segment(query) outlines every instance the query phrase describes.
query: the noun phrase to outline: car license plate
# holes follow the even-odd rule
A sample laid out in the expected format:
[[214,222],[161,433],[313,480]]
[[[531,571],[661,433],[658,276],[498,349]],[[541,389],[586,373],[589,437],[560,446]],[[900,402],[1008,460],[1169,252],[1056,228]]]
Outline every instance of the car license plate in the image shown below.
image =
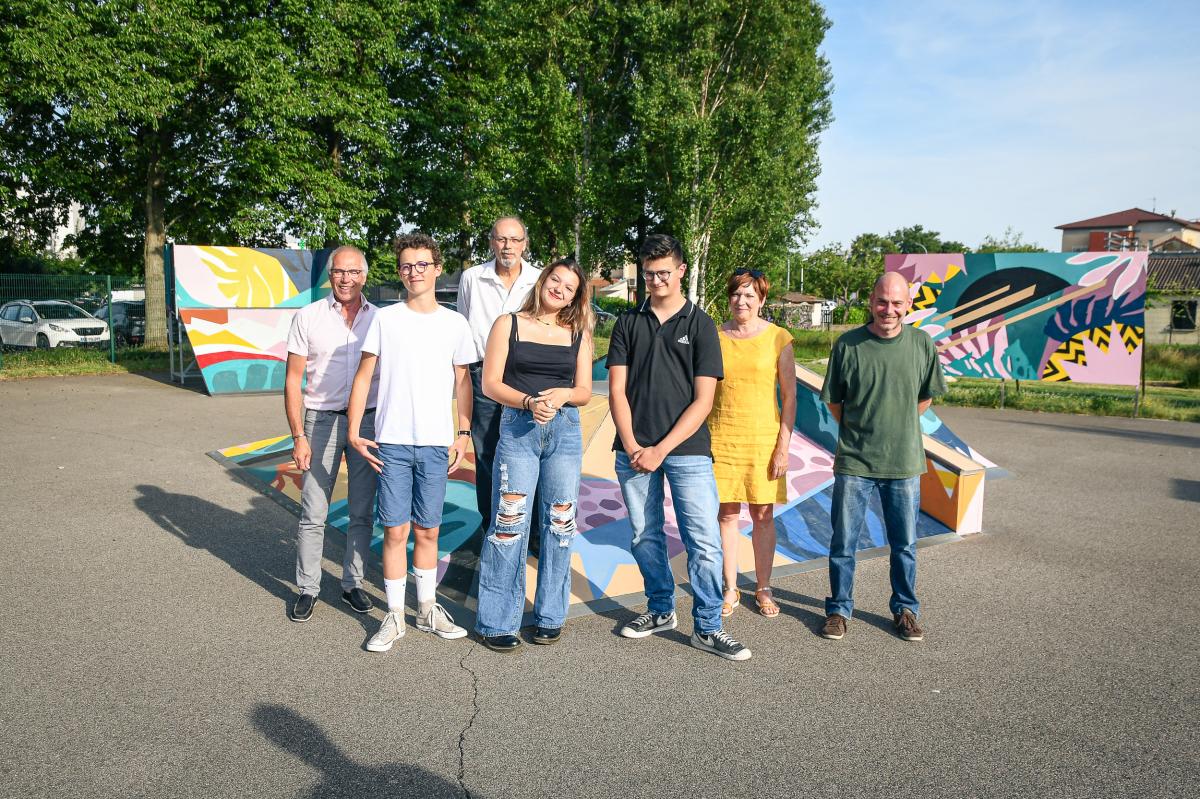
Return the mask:
[[95,336],[81,336],[79,339],[81,343],[93,343],[99,341],[101,337]]

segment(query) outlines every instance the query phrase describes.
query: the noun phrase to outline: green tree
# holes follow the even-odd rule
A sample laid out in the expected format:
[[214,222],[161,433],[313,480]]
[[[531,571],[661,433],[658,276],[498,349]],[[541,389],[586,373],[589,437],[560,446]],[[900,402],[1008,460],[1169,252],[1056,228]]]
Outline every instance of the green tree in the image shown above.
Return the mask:
[[856,237],[850,245],[849,254],[850,260],[857,265],[871,269],[877,276],[884,271],[884,256],[902,251],[892,238],[870,233],[864,233]]
[[163,247],[169,236],[184,241],[279,245],[289,229],[328,242],[348,236],[356,240],[377,215],[372,205],[381,177],[374,164],[388,147],[389,104],[385,89],[386,70],[400,58],[394,46],[398,30],[404,30],[401,0],[264,4],[252,0],[139,2],[135,0],[13,0],[0,42],[3,118],[10,119],[14,109],[33,109],[45,135],[14,157],[25,174],[46,175],[36,164],[42,146],[59,156],[59,171],[37,189],[56,203],[55,191],[81,203],[87,226],[78,241],[80,254],[105,271],[143,273],[147,292],[147,344],[165,344]]
[[929,230],[918,224],[898,229],[890,233],[886,237],[895,243],[898,252],[909,254],[928,252],[929,253],[963,253],[971,251],[965,244],[952,240],[943,240],[937,231]]
[[986,236],[974,252],[979,253],[1012,252],[1046,252],[1046,250],[1038,245],[1024,240],[1023,235],[1009,225],[1000,237]]
[[880,272],[870,262],[855,257],[843,249],[840,244],[831,244],[803,257],[807,290],[818,295],[834,299],[843,307],[863,299],[871,289]]
[[648,0],[629,7],[638,65],[633,91],[633,117],[646,158],[645,184],[650,223],[680,238],[690,265],[688,295],[704,306],[707,292],[723,281],[725,269],[710,270],[709,264],[737,263],[765,252],[783,253],[796,234],[808,226],[817,170],[817,137],[829,122],[829,67],[818,50],[829,23],[816,2],[709,0],[683,3]]

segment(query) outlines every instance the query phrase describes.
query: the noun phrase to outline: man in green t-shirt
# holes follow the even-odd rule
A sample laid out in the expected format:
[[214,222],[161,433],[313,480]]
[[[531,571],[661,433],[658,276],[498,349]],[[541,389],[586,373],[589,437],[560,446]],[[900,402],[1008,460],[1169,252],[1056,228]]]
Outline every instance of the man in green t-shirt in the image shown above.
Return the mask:
[[826,599],[826,620],[820,635],[836,641],[843,637],[852,614],[855,555],[859,539],[866,530],[866,511],[873,489],[878,491],[890,551],[891,608],[898,633],[906,641],[921,641],[924,635],[917,622],[920,607],[915,595],[916,568],[915,549],[917,516],[920,503],[920,477],[926,470],[919,417],[946,388],[935,345],[926,332],[902,325],[911,305],[908,284],[900,274],[885,273],[877,281],[868,300],[873,322],[842,335],[833,348],[821,396],[840,425],[831,513],[833,533],[830,544],[829,569],[832,596]]

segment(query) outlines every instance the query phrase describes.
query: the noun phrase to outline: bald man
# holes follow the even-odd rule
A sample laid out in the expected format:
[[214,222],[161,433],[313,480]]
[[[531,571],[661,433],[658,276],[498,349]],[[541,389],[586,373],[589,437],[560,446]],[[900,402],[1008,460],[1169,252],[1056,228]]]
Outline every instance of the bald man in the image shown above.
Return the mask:
[[826,620],[820,634],[826,639],[841,640],[853,611],[853,586],[857,544],[866,532],[866,511],[873,492],[878,492],[890,553],[891,609],[897,634],[905,641],[922,641],[924,633],[918,624],[919,606],[915,593],[916,573],[915,549],[917,516],[920,504],[920,477],[926,470],[919,417],[946,388],[935,344],[926,332],[902,324],[912,304],[906,279],[891,271],[878,278],[868,300],[872,322],[842,335],[833,348],[821,396],[840,426],[834,467],[835,479],[831,510],[832,532],[829,561],[831,596],[826,599]]

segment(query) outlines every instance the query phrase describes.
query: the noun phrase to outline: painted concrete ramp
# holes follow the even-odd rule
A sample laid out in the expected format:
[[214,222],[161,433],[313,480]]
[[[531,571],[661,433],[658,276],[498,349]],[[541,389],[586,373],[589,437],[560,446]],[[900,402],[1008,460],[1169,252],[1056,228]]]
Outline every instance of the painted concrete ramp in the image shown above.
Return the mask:
[[[571,616],[644,603],[643,583],[630,550],[632,532],[616,479],[612,447],[616,431],[608,408],[606,374],[599,367],[592,401],[581,410],[584,459],[577,522],[579,533],[572,558]],[[775,508],[778,539],[774,569],[777,576],[824,566],[831,534],[830,512],[837,424],[818,398],[821,376],[797,366],[798,413],[789,451],[788,502]],[[922,420],[928,469],[922,479],[922,508],[917,535],[928,543],[981,531],[985,472],[992,464],[969,447],[930,410]],[[475,506],[474,455],[469,452],[467,462],[450,475],[439,546],[439,594],[452,605],[474,611],[473,585],[483,533]],[[298,515],[301,475],[291,458],[291,436],[277,436],[208,453],[244,480]],[[668,490],[665,501],[668,550],[677,584],[687,584],[686,558]],[[878,500],[873,502],[859,548],[877,553],[886,543]],[[345,468],[331,501],[329,525],[343,532],[347,526]],[[743,513],[739,564],[744,568],[743,579],[749,579],[753,565],[749,517]],[[527,565],[527,599],[531,607],[537,556],[531,553]],[[377,525],[372,547],[380,551],[383,530]]]

